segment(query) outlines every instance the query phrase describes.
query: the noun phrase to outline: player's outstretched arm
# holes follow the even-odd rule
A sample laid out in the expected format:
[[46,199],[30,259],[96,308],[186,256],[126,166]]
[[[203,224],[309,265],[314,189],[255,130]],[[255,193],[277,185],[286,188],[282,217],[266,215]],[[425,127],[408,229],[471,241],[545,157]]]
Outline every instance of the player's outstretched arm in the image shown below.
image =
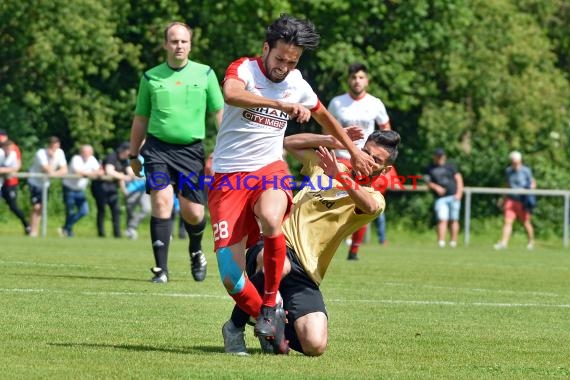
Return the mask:
[[370,175],[375,165],[373,159],[367,154],[358,149],[348,136],[343,130],[342,126],[339,123],[325,107],[320,107],[312,113],[313,118],[331,135],[341,142],[344,148],[348,150],[351,156],[351,161],[353,169],[359,174]]
[[380,206],[374,197],[367,191],[363,187],[358,185],[352,178],[349,173],[341,173],[334,151],[330,151],[323,147],[319,147],[316,154],[320,159],[319,165],[323,170],[325,174],[342,182],[343,187],[347,192],[355,204],[356,209],[360,212],[366,214],[373,214],[377,213]]
[[[333,149],[340,149],[344,148],[341,142],[332,136],[328,135],[309,133],[300,133],[289,136],[286,136],[284,140],[284,148],[297,159],[302,162],[305,162],[308,158],[308,154],[312,157],[314,156],[314,150],[321,146]],[[349,127],[342,130],[349,136],[349,138],[353,141],[363,138],[362,128],[356,127]]]

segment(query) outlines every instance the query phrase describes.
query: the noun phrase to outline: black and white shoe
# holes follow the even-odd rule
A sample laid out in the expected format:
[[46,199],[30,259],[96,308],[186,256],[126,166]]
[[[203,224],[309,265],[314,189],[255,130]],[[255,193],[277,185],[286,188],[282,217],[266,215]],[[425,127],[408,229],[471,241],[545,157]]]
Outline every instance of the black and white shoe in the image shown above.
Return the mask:
[[204,280],[206,276],[207,272],[207,261],[205,256],[201,250],[190,254],[191,266],[191,272],[193,277],[195,281],[200,282]]
[[167,271],[163,271],[160,267],[154,267],[149,270],[154,274],[154,276],[151,280],[151,282],[156,283],[161,283],[166,284],[168,281],[168,275]]

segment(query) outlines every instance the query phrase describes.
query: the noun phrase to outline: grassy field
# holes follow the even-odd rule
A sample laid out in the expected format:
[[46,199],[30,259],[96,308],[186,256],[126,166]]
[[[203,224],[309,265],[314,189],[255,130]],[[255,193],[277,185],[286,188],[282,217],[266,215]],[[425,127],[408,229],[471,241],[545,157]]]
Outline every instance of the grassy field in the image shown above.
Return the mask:
[[144,238],[136,241],[88,238],[60,239],[54,237],[31,239],[14,235],[0,237],[0,377],[8,379],[161,379],[165,378],[212,379],[385,379],[569,378],[570,372],[570,251],[554,244],[541,244],[533,251],[526,251],[524,241],[516,238],[509,250],[498,252],[491,249],[491,240],[453,249],[436,249],[432,236],[393,236],[389,247],[365,244],[359,262],[346,262],[344,246],[333,262],[322,287],[329,312],[329,348],[321,358],[308,358],[296,353],[283,357],[262,355],[249,327],[246,338],[251,357],[236,357],[224,354],[220,327],[228,319],[232,304],[220,283],[214,255],[208,252],[209,274],[203,283],[194,282],[189,273],[184,241],[174,240],[171,251],[171,282],[166,285],[151,284],[149,268],[153,263],[148,240]]

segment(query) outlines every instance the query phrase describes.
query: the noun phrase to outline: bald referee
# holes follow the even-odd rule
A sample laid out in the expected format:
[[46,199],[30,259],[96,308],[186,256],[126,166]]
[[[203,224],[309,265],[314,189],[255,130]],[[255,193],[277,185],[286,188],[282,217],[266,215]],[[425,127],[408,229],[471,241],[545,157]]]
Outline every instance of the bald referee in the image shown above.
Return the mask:
[[205,157],[202,141],[205,137],[206,114],[215,113],[217,126],[221,123],[224,100],[216,75],[210,67],[190,60],[192,29],[182,22],[173,22],[166,27],[164,33],[164,49],[167,54],[166,62],[146,71],[140,81],[134,119],[132,124],[129,157],[134,173],[139,176],[142,168],[138,157],[139,153],[143,156],[145,173],[147,180],[147,191],[151,196],[152,211],[150,225],[152,247],[156,265],[150,270],[153,274],[152,283],[168,283],[168,252],[172,229],[171,217],[174,194],[179,196],[181,213],[190,239],[189,250],[193,279],[202,282],[206,275],[207,263],[201,247],[202,238],[206,223],[204,217],[205,192],[198,186],[193,186],[184,178],[197,178],[203,174]]

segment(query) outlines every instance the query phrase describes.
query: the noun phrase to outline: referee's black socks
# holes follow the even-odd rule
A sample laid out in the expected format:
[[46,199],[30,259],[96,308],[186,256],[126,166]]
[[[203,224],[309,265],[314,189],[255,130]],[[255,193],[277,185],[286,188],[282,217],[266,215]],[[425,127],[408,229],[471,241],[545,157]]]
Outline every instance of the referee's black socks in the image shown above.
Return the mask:
[[172,221],[170,218],[162,219],[151,216],[150,223],[151,240],[156,266],[160,268],[164,271],[168,271],[168,252],[172,229]]
[[184,221],[184,225],[187,232],[190,240],[189,245],[189,252],[190,254],[201,250],[201,245],[203,234],[205,230],[206,224],[206,219],[205,216],[199,224],[192,225]]

